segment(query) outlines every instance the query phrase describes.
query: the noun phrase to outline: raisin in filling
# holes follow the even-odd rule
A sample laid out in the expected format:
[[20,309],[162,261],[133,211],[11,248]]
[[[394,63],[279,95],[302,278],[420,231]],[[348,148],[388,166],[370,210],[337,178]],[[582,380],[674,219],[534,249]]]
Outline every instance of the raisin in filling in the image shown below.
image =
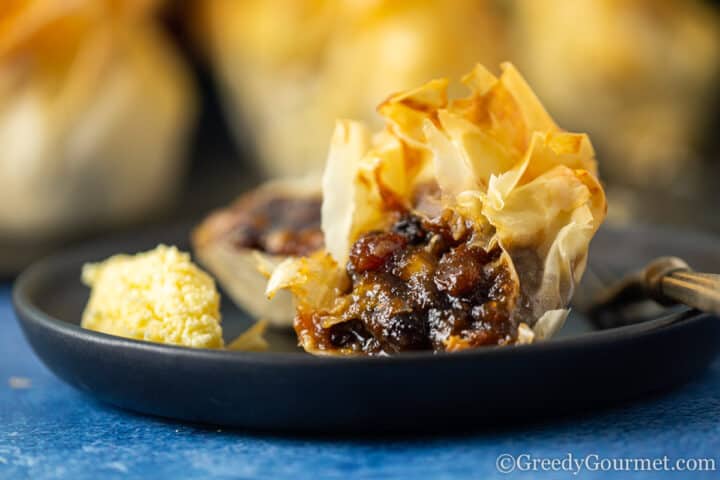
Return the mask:
[[400,218],[388,232],[369,232],[356,241],[351,250],[347,267],[352,286],[343,301],[342,321],[323,329],[327,316],[316,314],[298,320],[298,331],[310,332],[318,348],[328,350],[343,349],[360,353],[377,354],[416,350],[456,350],[486,345],[512,343],[517,337],[517,326],[510,318],[508,303],[513,288],[510,273],[498,260],[501,254],[499,247],[486,251],[474,242],[472,225],[447,212],[438,218],[428,222],[410,214]]
[[257,249],[270,254],[301,256],[310,254],[323,246],[323,235],[320,227],[321,215],[321,197],[306,197],[261,196],[249,194],[232,207],[232,226],[227,233],[236,247]]

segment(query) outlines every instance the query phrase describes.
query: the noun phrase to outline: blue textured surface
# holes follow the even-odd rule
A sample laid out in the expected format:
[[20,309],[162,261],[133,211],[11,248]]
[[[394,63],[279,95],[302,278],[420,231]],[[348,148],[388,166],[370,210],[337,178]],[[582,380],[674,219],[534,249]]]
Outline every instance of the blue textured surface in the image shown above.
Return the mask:
[[[674,392],[580,418],[553,421],[510,430],[478,432],[473,435],[391,439],[350,439],[282,437],[192,425],[135,415],[105,406],[61,383],[36,359],[21,334],[10,305],[8,284],[0,284],[0,477],[4,479],[112,479],[116,478],[249,479],[288,478],[296,479],[345,478],[468,478],[549,478],[720,478],[720,359],[701,378]],[[705,473],[611,472],[584,471],[576,476],[568,472],[518,472],[503,474],[496,470],[496,457],[503,453],[518,455],[525,453],[540,457],[563,457],[569,452],[579,458],[591,453],[604,457],[714,457],[718,471]],[[11,388],[10,377],[29,378],[30,388]]]

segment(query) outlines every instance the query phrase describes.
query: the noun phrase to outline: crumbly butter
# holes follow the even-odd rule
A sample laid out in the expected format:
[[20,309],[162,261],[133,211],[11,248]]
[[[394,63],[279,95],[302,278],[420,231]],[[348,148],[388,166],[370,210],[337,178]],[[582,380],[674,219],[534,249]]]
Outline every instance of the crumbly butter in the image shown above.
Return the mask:
[[170,246],[160,245],[153,250],[133,255],[115,255],[100,263],[86,264],[82,271],[82,281],[93,289],[82,317],[82,327],[93,330],[134,339],[199,348],[223,348],[219,295],[213,279],[190,261],[190,255]]

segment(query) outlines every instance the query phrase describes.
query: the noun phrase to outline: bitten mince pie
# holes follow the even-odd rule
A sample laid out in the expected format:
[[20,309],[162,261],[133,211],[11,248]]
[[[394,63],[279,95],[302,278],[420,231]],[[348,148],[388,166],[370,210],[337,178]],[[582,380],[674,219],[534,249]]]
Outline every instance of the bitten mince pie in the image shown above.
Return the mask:
[[270,302],[264,295],[268,275],[282,260],[311,254],[323,247],[323,235],[321,229],[321,195],[319,178],[303,178],[272,181],[242,195],[232,204],[209,215],[193,233],[193,244],[195,252],[203,265],[210,270],[236,303],[257,318],[265,319],[277,326],[291,326],[294,314],[292,296],[287,292],[282,292]]
[[373,136],[363,124],[345,120],[337,122],[323,179],[322,229],[326,247],[308,256],[288,258],[274,270],[266,290],[270,296],[283,289],[291,290],[296,300],[294,324],[301,347],[314,354],[353,354],[382,355],[414,350],[455,351],[489,345],[523,344],[550,336],[563,325],[573,291],[585,268],[589,243],[607,213],[604,192],[598,180],[593,149],[587,135],[564,132],[553,121],[513,65],[503,64],[499,79],[479,64],[462,80],[471,92],[466,98],[447,100],[448,80],[434,80],[417,89],[393,95],[377,108],[387,126]]

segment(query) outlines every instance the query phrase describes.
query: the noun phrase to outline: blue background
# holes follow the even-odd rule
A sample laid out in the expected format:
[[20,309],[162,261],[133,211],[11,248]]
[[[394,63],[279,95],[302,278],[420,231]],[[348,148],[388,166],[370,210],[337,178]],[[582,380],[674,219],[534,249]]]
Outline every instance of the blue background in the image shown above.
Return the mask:
[[[380,439],[279,436],[180,423],[123,412],[97,402],[59,381],[38,361],[23,338],[10,305],[10,285],[0,283],[0,479],[113,479],[117,478],[248,479],[396,478],[415,479],[471,478],[483,479],[568,478],[720,478],[720,358],[702,377],[676,391],[599,412],[588,412],[586,416],[543,422],[531,426],[479,432],[469,435]],[[567,472],[498,472],[495,465],[498,454],[519,455],[525,453],[538,457],[563,457],[570,452],[579,458],[591,453],[604,457],[713,457],[719,470],[712,472],[582,472],[577,476]],[[11,388],[9,377],[25,377],[32,382],[28,389]]]

